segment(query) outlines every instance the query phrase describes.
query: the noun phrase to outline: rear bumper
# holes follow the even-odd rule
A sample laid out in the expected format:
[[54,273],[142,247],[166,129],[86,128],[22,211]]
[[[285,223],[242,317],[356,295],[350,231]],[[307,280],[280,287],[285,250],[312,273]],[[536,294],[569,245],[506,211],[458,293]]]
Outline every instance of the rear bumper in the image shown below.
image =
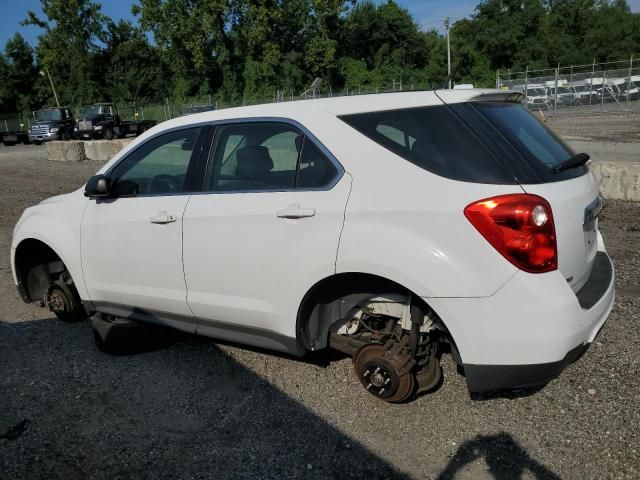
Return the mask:
[[612,309],[615,296],[613,264],[603,249],[598,252],[592,273],[582,290],[575,294],[559,271],[538,275],[519,272],[493,296],[483,298],[425,299],[439,313],[456,343],[464,369],[469,391],[480,392],[504,389],[528,387],[544,384],[559,375],[565,367],[580,357],[592,342],[605,323]]
[[589,344],[582,344],[569,351],[565,357],[559,361],[541,364],[525,365],[481,365],[465,364],[464,369],[469,391],[479,393],[499,390],[523,388],[528,388],[543,385],[554,379],[570,364],[578,360],[588,349]]

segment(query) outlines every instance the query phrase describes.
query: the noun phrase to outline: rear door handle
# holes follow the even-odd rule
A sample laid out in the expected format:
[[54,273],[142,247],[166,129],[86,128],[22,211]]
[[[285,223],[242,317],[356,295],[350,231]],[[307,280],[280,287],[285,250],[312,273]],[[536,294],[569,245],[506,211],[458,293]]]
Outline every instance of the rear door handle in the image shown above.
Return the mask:
[[316,213],[315,209],[310,208],[290,207],[285,209],[279,210],[276,213],[278,218],[283,218],[296,219],[308,217],[313,217]]
[[159,212],[158,215],[150,218],[150,222],[156,224],[165,224],[175,222],[177,219],[177,217],[173,215],[169,215],[165,212]]

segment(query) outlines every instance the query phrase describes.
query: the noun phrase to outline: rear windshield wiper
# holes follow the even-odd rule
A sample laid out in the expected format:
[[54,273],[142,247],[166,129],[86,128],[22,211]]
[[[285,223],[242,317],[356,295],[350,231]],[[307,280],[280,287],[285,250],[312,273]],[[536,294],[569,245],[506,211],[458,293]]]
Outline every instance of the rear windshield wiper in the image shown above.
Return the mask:
[[556,166],[551,169],[551,173],[554,174],[561,172],[565,170],[578,167],[584,165],[590,158],[589,154],[583,153],[578,153],[565,161]]

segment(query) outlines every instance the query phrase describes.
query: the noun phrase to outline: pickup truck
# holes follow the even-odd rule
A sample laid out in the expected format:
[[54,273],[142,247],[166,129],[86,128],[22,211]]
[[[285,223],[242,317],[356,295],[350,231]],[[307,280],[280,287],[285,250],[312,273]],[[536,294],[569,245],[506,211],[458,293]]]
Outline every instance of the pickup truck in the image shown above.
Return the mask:
[[28,140],[38,145],[44,142],[54,140],[68,140],[72,137],[73,128],[75,123],[71,109],[68,107],[54,107],[38,110],[35,114],[35,121],[28,130]]
[[139,135],[156,124],[155,120],[122,121],[115,104],[111,103],[97,103],[97,104],[85,106],[80,115],[79,120],[74,129],[74,137],[80,139],[88,139],[103,138],[111,141],[114,137],[123,138],[129,134]]

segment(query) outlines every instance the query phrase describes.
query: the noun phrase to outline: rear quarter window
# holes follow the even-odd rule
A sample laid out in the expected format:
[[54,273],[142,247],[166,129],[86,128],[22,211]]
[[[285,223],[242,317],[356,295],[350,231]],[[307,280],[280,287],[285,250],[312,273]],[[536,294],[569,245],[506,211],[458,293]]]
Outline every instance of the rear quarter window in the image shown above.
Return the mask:
[[520,162],[524,161],[537,173],[533,178],[521,179],[523,183],[544,183],[564,180],[580,176],[587,172],[588,167],[582,166],[566,170],[559,173],[551,173],[552,169],[572,157],[575,152],[530,112],[518,104],[494,102],[477,102],[472,105],[516,151],[520,158],[512,157],[508,162]]
[[448,107],[444,105],[433,106],[373,112],[341,116],[342,120],[375,142],[404,159],[423,169],[443,177],[466,182],[496,184],[516,184],[514,177],[501,164],[475,133]]

